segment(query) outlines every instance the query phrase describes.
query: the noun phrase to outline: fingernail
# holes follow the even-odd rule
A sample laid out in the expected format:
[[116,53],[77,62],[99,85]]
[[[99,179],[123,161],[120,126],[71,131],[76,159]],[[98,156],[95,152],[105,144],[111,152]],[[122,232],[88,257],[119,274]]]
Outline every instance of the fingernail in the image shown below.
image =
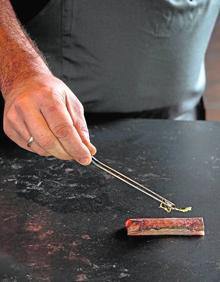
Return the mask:
[[79,159],[79,163],[83,165],[89,165],[91,161],[91,158],[87,157]]

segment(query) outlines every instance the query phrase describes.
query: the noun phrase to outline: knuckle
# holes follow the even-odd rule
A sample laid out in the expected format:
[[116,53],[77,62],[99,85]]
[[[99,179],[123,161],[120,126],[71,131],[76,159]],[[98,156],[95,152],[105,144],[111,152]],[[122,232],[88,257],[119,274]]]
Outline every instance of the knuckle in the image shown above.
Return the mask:
[[80,119],[77,119],[75,123],[75,126],[80,129],[84,131],[88,131],[86,124]]
[[81,115],[85,114],[84,113],[84,108],[81,102],[80,101],[76,101],[74,107],[74,111],[75,109],[76,114]]
[[63,124],[56,125],[53,129],[54,134],[59,138],[67,138],[71,135],[72,131],[72,130],[71,126],[67,123],[63,123]]
[[48,106],[47,107],[47,112],[51,114],[52,113],[53,115],[56,111],[57,113],[58,107],[57,109],[57,105],[50,105]]
[[25,112],[30,106],[30,101],[27,99],[29,98],[23,97],[19,98],[17,98],[15,102],[14,100],[14,106],[13,104],[15,111],[19,114]]
[[84,122],[80,121],[77,121],[76,124],[77,129],[78,129],[88,136],[89,138],[89,131],[87,126]]
[[48,85],[43,84],[42,86],[41,84],[39,91],[39,95],[46,95],[44,94],[51,95],[53,92],[53,87],[52,87]]
[[44,83],[40,84],[38,83],[36,88],[35,86],[35,92],[32,92],[38,97],[47,97],[51,96],[54,90],[52,86],[49,84],[51,83],[47,84]]
[[84,113],[84,108],[82,104],[80,102],[79,105],[79,109],[81,113]]
[[54,142],[49,139],[51,138],[45,137],[41,137],[41,139],[39,141],[40,146],[46,151],[49,150],[53,149],[54,145]]
[[14,111],[12,110],[10,110],[6,112],[5,117],[10,123],[14,123],[14,122],[16,119],[16,115]]
[[16,109],[20,109],[20,108],[24,107],[24,106],[26,103],[26,96],[20,96],[22,97],[17,97],[15,101],[14,100],[14,105]]
[[47,92],[49,93],[44,94],[42,98],[39,102],[40,106],[41,107],[45,109],[46,111],[54,113],[54,111],[57,111],[58,107],[60,104],[60,103],[55,97],[52,92]]

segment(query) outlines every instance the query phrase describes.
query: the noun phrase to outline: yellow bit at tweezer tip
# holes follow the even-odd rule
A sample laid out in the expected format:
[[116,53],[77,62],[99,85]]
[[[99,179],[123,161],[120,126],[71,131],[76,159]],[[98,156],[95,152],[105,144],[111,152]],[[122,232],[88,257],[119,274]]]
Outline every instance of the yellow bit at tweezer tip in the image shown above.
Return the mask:
[[170,212],[175,210],[176,211],[182,212],[184,213],[188,212],[192,210],[192,207],[178,208],[174,206],[166,205],[165,203],[161,203],[159,207],[166,211],[167,213],[171,213]]

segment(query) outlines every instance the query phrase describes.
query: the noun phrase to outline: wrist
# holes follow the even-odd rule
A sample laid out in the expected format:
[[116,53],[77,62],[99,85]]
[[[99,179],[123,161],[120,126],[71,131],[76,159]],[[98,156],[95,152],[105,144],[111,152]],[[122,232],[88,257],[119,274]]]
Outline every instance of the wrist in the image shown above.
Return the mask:
[[25,68],[20,69],[14,76],[6,77],[4,81],[1,86],[1,91],[4,99],[12,93],[14,89],[20,88],[24,84],[28,81],[34,80],[42,76],[51,76],[52,74],[48,67],[47,66],[42,64],[37,66],[29,65],[29,67],[26,63]]

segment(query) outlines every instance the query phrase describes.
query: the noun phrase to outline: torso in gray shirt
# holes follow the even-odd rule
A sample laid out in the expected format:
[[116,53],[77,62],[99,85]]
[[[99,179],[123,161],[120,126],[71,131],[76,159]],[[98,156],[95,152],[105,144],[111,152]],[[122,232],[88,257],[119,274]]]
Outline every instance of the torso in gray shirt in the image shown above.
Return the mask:
[[191,110],[198,104],[205,87],[205,74],[204,61],[208,43],[220,9],[220,0],[104,0],[53,0],[27,25],[27,29],[47,58],[49,64],[55,73],[65,81],[82,102],[87,112],[101,112],[124,113],[150,111],[155,110],[168,111],[172,118],[178,118],[186,112]]

